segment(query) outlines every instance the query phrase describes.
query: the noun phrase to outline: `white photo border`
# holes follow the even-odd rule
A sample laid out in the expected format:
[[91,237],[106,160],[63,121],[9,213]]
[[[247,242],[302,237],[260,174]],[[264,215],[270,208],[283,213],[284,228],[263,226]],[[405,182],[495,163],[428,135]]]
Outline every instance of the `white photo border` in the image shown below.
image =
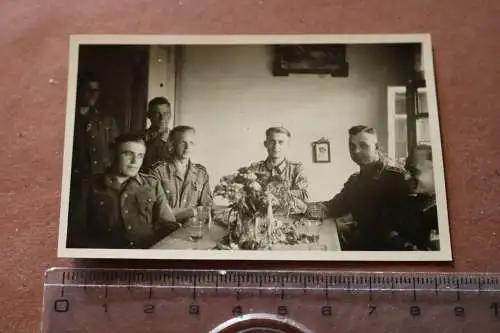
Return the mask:
[[[432,45],[430,34],[350,34],[334,35],[330,34],[314,35],[300,34],[302,35],[74,35],[70,36],[64,144],[64,153],[60,207],[60,215],[57,254],[59,258],[118,259],[210,260],[288,261],[377,261],[400,262],[444,262],[453,261],[445,179],[442,142],[438,108]],[[238,45],[295,44],[331,44],[395,44],[420,43],[422,47],[422,65],[425,75],[431,139],[434,169],[440,172],[434,172],[440,241],[440,251],[294,251],[200,250],[147,249],[105,249],[67,248],[66,243],[68,224],[69,203],[74,123],[75,119],[74,107],[76,100],[76,92],[80,45]]]

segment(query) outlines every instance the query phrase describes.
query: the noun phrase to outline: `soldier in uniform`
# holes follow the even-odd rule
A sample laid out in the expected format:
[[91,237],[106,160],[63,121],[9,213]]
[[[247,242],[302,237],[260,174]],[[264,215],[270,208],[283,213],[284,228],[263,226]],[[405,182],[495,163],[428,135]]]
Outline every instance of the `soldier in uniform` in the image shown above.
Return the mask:
[[374,129],[363,125],[358,125],[349,129],[349,148],[351,159],[360,167],[360,171],[350,176],[341,191],[325,204],[329,215],[333,217],[340,217],[351,214],[354,221],[354,229],[339,230],[340,238],[345,240],[342,245],[343,250],[373,251],[414,250],[414,246],[401,238],[397,232],[404,218],[404,207],[409,194],[408,175],[403,168],[390,163],[383,155],[380,150],[377,136]]
[[119,135],[118,127],[114,118],[101,112],[98,108],[98,104],[100,95],[100,85],[99,81],[91,76],[88,76],[81,79],[78,91],[74,133],[73,163],[72,168],[73,175],[76,179],[83,180],[95,174],[103,173],[111,164],[111,160],[109,148],[114,139]]
[[111,165],[111,160],[109,148],[114,139],[119,135],[118,127],[114,118],[101,112],[98,108],[100,93],[100,82],[91,74],[86,74],[81,77],[79,81],[77,93],[77,103],[74,130],[74,141],[73,145],[70,193],[69,214],[72,215],[78,214],[77,210],[81,202],[82,184],[94,175],[102,173]]
[[435,189],[432,156],[432,150],[430,146],[421,144],[417,146],[407,159],[405,167],[411,176],[412,193],[408,200],[407,217],[398,230],[399,235],[407,239],[420,250],[439,250],[439,242],[438,221]]
[[288,129],[281,127],[271,127],[266,130],[264,145],[267,150],[268,155],[266,159],[258,162],[252,163],[249,169],[253,172],[268,177],[278,176],[282,179],[290,184],[290,188],[294,201],[291,213],[296,214],[304,213],[307,209],[308,193],[308,182],[304,172],[303,166],[301,162],[291,161],[287,159],[287,154],[290,144],[291,134]]
[[171,104],[165,97],[154,97],[148,104],[148,116],[151,122],[151,125],[144,133],[147,148],[142,170],[147,173],[149,172],[153,164],[159,161],[166,161],[170,153],[170,147],[168,139],[169,133],[170,131],[168,127],[171,119]]
[[200,213],[203,207],[211,207],[213,202],[212,194],[209,183],[209,177],[206,169],[203,165],[192,162],[191,155],[195,142],[195,129],[188,126],[177,126],[171,131],[170,136],[172,147],[172,153],[168,160],[157,162],[152,169],[151,174],[157,177],[161,182],[167,196],[168,202],[173,209],[176,218],[181,224]]
[[85,183],[83,201],[79,214],[70,218],[70,232],[74,241],[71,247],[128,249],[147,249],[180,226],[167,202],[165,194],[158,179],[153,176],[139,173],[145,152],[145,143],[140,135],[132,134],[125,134],[116,139],[113,150],[115,154],[114,163],[105,173],[95,175],[91,180]]

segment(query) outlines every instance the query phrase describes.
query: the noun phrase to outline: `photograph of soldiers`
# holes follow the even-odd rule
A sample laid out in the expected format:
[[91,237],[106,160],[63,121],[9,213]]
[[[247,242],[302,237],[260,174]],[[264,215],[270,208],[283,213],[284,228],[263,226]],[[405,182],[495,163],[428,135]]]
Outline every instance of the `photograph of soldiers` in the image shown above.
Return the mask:
[[[344,36],[325,36],[313,43],[304,36],[262,37],[262,43],[246,43],[244,37],[218,37],[225,42],[215,45],[202,35],[186,44],[181,36],[139,37],[131,44],[113,42],[113,36],[97,37],[99,43],[80,42],[78,38],[71,42],[79,57],[70,61],[71,73],[78,73],[67,88],[77,92],[68,103],[67,127],[73,151],[64,157],[72,162],[63,179],[60,225],[60,256],[85,255],[84,248],[102,249],[107,257],[133,258],[275,260],[411,260],[448,261],[452,257],[432,48],[429,35],[359,35],[351,41]],[[305,68],[296,65],[311,57],[305,44],[324,55],[321,64],[313,61]]]

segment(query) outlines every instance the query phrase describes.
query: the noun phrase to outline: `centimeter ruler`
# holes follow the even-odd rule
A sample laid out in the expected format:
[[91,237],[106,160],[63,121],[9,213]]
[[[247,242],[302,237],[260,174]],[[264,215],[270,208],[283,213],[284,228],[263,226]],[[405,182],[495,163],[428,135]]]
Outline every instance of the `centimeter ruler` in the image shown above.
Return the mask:
[[45,275],[41,333],[110,333],[221,332],[326,332],[472,332],[477,333],[500,332],[500,274],[486,273],[415,273],[312,271],[145,270],[122,269],[52,268]]

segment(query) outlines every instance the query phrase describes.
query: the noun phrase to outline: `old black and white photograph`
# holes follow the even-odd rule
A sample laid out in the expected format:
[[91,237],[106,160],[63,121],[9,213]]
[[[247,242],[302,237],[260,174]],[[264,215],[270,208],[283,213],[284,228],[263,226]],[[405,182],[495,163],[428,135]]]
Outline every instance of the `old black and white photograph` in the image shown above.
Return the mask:
[[70,39],[66,122],[58,256],[62,257],[93,258],[324,261],[451,261],[452,256],[431,35],[426,34],[394,35],[235,35],[228,36],[116,35],[74,35]]

